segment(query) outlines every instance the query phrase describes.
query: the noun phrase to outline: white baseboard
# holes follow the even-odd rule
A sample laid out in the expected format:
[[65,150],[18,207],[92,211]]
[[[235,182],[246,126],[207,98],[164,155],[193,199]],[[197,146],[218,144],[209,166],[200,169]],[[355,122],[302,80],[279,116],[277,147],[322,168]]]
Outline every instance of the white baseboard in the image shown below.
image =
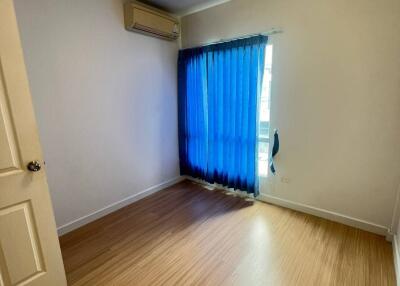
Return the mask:
[[387,227],[363,220],[352,217],[338,213],[323,209],[292,201],[261,193],[258,199],[265,202],[281,206],[301,212],[309,214],[326,219],[337,222],[357,228],[374,233],[384,236],[389,239],[390,235]]
[[399,250],[400,252],[399,246],[397,240],[397,235],[394,235],[393,238],[392,242],[393,252],[394,262],[396,278],[396,285],[399,286],[400,286],[400,265],[400,259]]
[[[266,194],[260,193],[256,200],[258,200],[280,206],[316,216],[329,220],[337,222],[357,228],[374,233],[385,236],[388,241],[392,241],[393,234],[392,234],[387,227],[370,222],[348,216],[334,212],[300,203],[287,200]],[[214,187],[221,188],[228,191],[232,191],[232,189],[225,188],[215,184],[211,184],[202,180],[197,179],[189,176],[185,176],[185,178],[204,185]]]
[[[383,226],[370,222],[351,217],[334,212],[319,208],[287,200],[266,194],[260,193],[260,195],[255,199],[265,202],[280,206],[316,216],[347,225],[364,230],[384,236],[385,236],[388,241],[391,241],[393,235],[392,235],[387,227]],[[185,178],[206,186],[218,188],[221,188],[228,191],[232,191],[234,190],[215,184],[211,184],[205,181],[201,180],[188,176],[184,176]]]
[[60,236],[80,227],[91,222],[100,218],[121,208],[139,200],[150,195],[175,184],[185,179],[185,177],[179,176],[159,184],[146,189],[136,194],[130,196],[119,201],[109,205],[96,211],[92,213],[79,218],[61,226],[57,228],[58,235]]

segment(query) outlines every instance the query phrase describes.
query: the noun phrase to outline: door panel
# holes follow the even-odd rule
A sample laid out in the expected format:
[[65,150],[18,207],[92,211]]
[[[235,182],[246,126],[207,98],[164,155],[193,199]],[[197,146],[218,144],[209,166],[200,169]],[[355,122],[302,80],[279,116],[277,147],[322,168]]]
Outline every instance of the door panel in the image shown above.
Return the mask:
[[[25,69],[15,13],[12,0],[0,0],[0,286],[13,285],[36,286],[62,286],[66,285],[65,275],[47,183],[42,156]],[[26,166],[31,161],[37,161],[42,165],[40,170],[30,171]]]
[[1,249],[4,260],[0,262],[1,272],[8,274],[7,280],[13,285],[15,285],[26,282],[29,279],[33,279],[38,275],[43,274],[43,256],[39,242],[31,207],[30,202],[25,202],[0,210],[0,231],[3,235],[1,242]]
[[20,167],[20,157],[18,153],[17,146],[15,138],[15,130],[12,122],[8,105],[9,100],[7,98],[4,82],[4,75],[2,70],[1,57],[0,60],[0,150],[2,150],[0,161],[0,176],[14,170],[18,170]]

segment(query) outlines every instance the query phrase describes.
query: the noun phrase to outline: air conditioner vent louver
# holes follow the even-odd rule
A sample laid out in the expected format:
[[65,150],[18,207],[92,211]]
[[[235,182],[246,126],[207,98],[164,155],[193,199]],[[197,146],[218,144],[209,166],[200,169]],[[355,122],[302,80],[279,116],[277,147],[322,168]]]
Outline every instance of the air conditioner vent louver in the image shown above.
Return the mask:
[[177,39],[179,36],[179,21],[166,13],[162,11],[143,4],[139,2],[133,1],[124,5],[125,27],[127,30],[132,31],[143,33],[161,38],[171,40]]

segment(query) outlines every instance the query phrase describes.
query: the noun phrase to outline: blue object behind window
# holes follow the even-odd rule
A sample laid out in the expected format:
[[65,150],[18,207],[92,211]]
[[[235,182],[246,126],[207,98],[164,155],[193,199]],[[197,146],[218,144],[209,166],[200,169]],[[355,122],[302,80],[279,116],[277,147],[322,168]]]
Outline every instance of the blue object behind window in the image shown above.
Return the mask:
[[178,65],[179,105],[179,149],[181,174],[188,175],[206,180],[211,183],[216,183],[258,195],[257,154],[257,129],[258,107],[264,68],[265,49],[268,39],[265,35],[248,38],[199,48],[180,50],[179,55]]

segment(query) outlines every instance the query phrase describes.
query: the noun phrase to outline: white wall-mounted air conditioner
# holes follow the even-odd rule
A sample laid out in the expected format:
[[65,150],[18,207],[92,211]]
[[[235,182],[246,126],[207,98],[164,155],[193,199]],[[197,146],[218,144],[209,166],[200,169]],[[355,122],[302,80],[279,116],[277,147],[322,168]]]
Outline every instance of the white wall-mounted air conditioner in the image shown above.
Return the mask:
[[171,40],[176,40],[179,36],[180,30],[179,21],[175,18],[161,10],[152,7],[141,3],[136,1],[125,3],[124,8],[125,28],[130,31],[133,31],[143,33],[161,38]]

